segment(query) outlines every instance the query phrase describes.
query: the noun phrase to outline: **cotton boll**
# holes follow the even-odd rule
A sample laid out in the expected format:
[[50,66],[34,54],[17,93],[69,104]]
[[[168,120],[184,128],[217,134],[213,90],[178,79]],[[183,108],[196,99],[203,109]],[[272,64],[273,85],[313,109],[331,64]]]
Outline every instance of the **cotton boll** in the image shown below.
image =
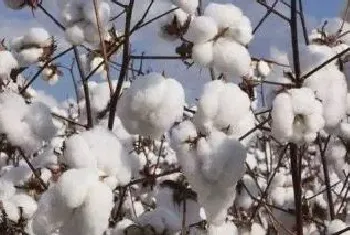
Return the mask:
[[68,28],[66,28],[65,32],[65,36],[68,42],[72,43],[71,44],[76,46],[79,45],[83,44],[85,39],[84,34],[84,25],[80,24],[74,24],[74,25]]
[[14,55],[17,57],[17,58],[21,66],[28,66],[34,63],[38,62],[43,55],[44,52],[42,48],[27,48],[29,49],[24,49]]
[[173,4],[180,8],[185,12],[188,14],[193,14],[195,13],[198,6],[198,0],[171,0]]
[[164,133],[169,130],[173,123],[182,117],[184,101],[184,91],[181,84],[173,79],[166,79],[157,73],[151,73],[134,81],[129,89],[121,96],[117,112],[120,119],[128,132],[132,134],[139,134],[145,136],[150,136],[154,138],[159,138]]
[[266,61],[261,60],[258,62],[258,66],[257,66],[259,74],[262,77],[267,77],[271,71],[271,69],[269,65]]
[[290,95],[285,93],[280,93],[282,94],[277,95],[273,103],[273,106],[271,114],[272,118],[272,133],[275,137],[281,141],[287,141],[289,137],[293,136],[293,128],[294,114],[292,105],[292,101]]
[[14,195],[16,190],[13,184],[13,183],[10,182],[5,180],[0,180],[0,201],[2,200],[6,200],[10,198]]
[[261,225],[257,223],[253,223],[251,227],[251,235],[266,235],[267,232],[266,231]]
[[28,32],[23,38],[23,45],[36,45],[42,47],[49,46],[51,43],[50,36],[48,32],[43,28],[30,28]]
[[23,194],[17,194],[19,195],[15,195],[11,198],[11,202],[17,207],[20,208],[22,208],[22,217],[26,219],[30,219],[33,215],[37,208],[37,204],[33,198],[27,195]]
[[232,39],[236,41],[240,44],[244,46],[248,45],[248,44],[251,40],[253,37],[252,32],[252,28],[251,23],[248,17],[244,16],[243,15],[238,24],[235,24],[228,28],[229,29],[225,32],[225,36],[231,37]]
[[[106,2],[102,1],[97,3],[98,15],[99,15],[100,27],[104,28],[108,23],[109,21],[110,12],[111,10],[109,4]],[[94,4],[93,2],[88,2],[84,4],[83,12],[85,20],[86,20],[91,23],[97,28],[98,27],[97,22],[95,9]]]
[[302,88],[298,89],[292,89],[288,91],[291,95],[292,100],[293,110],[295,114],[301,114],[308,115],[312,113],[313,111],[314,106],[315,102],[315,97],[314,93],[311,89],[307,88]]
[[[327,235],[330,235],[342,230],[346,228],[347,226],[344,222],[338,219],[334,219],[336,220],[332,220],[327,227],[326,232]],[[347,235],[350,233],[348,232],[343,233],[346,235]]]
[[201,44],[197,44],[193,46],[192,51],[192,58],[194,61],[195,62],[201,65],[201,66],[210,67],[213,61],[213,42],[209,41]]
[[250,68],[251,59],[248,50],[234,41],[224,38],[219,38],[214,44],[213,60],[213,64],[216,69],[221,72],[226,73],[234,77],[241,77],[245,76],[249,72]]
[[40,102],[34,102],[30,107],[28,111],[24,116],[22,120],[27,123],[31,127],[32,133],[42,140],[47,141],[51,140],[54,136],[56,134],[57,130],[53,123],[51,114],[51,110],[44,104]]
[[198,16],[200,17],[195,17],[191,22],[189,28],[186,33],[185,36],[186,39],[193,42],[194,44],[198,44],[206,42],[213,39],[217,35],[218,31],[218,29],[216,23],[211,17],[203,16]]
[[13,202],[9,200],[2,200],[1,202],[3,210],[5,211],[7,216],[11,221],[18,222],[20,218],[20,212],[19,210]]
[[96,158],[92,154],[87,142],[85,140],[81,135],[74,135],[70,137],[69,137],[65,143],[64,157],[63,160],[68,166],[75,168],[82,168],[89,167],[96,168],[97,166],[97,162]]
[[21,9],[26,6],[26,1],[24,0],[3,0],[4,3],[8,8],[16,10]]
[[[110,215],[113,205],[113,196],[112,192],[110,188],[104,184],[99,182],[95,182],[90,188],[88,192],[85,200],[81,207],[77,208],[71,221],[67,222],[66,225],[69,228],[74,228],[75,234],[94,235],[98,235],[103,234],[108,227],[109,219]],[[67,235],[70,233],[62,233]]]
[[205,9],[204,11],[204,15],[207,16],[212,17],[216,22],[221,29],[229,28],[229,27],[238,25],[243,15],[241,10],[232,4],[225,4],[209,3]]
[[[62,19],[63,23],[68,26],[71,26],[79,21],[83,20],[82,6],[79,3],[75,2],[71,2],[67,3],[64,3],[60,6],[61,10],[60,14]],[[60,3],[59,1],[58,4]]]
[[18,68],[19,65],[17,60],[16,60],[13,55],[10,51],[2,50],[4,51],[0,51],[0,80],[6,80],[10,79],[10,74],[12,70]]
[[227,235],[238,235],[238,233],[237,228],[233,222],[229,221],[226,222],[219,226],[213,225],[209,225],[208,231],[208,235],[220,235],[218,234]]
[[342,137],[348,140],[350,139],[350,125],[349,123],[345,123],[343,121],[340,125],[340,133]]
[[69,208],[76,208],[82,205],[89,191],[91,186],[98,180],[98,177],[96,171],[87,168],[83,169],[72,169],[67,171],[62,175],[57,183],[57,189],[58,195],[61,201],[65,203]]

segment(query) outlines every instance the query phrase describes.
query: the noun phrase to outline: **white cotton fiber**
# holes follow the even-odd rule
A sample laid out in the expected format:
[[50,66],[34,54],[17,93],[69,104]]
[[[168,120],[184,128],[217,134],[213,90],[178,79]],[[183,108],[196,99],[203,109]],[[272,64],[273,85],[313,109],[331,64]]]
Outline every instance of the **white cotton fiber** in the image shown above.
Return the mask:
[[57,190],[58,196],[63,203],[68,207],[73,209],[78,207],[82,205],[86,197],[91,186],[96,182],[97,182],[98,178],[97,172],[91,169],[84,168],[82,169],[72,169],[67,171],[62,175],[57,183]]
[[0,200],[5,200],[10,198],[14,195],[16,190],[14,186],[10,181],[0,179]]
[[171,0],[174,5],[180,8],[185,12],[188,14],[193,14],[195,13],[198,6],[198,0]]
[[225,36],[232,38],[240,44],[244,46],[248,45],[248,44],[251,40],[253,37],[252,32],[252,28],[251,23],[248,17],[244,16],[242,16],[238,24],[235,24],[228,28],[226,32],[225,31]]
[[225,38],[220,38],[214,43],[213,64],[214,66],[219,72],[226,73],[231,76],[236,77],[243,77],[249,73],[251,60],[250,55],[247,49],[236,42]]
[[[109,21],[110,11],[111,11],[110,7],[108,3],[103,1],[101,3],[99,0],[97,6],[100,23],[100,25],[102,28],[106,27]],[[97,22],[94,4],[93,1],[89,1],[84,4],[83,12],[85,20],[91,23],[97,28]]]
[[185,35],[185,38],[190,41],[191,41],[195,44],[203,43],[213,39],[218,33],[218,28],[216,23],[213,19],[213,18],[205,16],[198,16],[200,17],[196,17],[192,20],[188,30]]
[[214,225],[209,225],[208,231],[208,235],[238,235],[238,231],[237,228],[233,222],[229,221],[228,221],[224,223],[223,224],[218,226]]
[[212,17],[216,22],[221,29],[223,29],[238,25],[240,22],[242,15],[243,15],[241,10],[232,4],[225,4],[209,3],[205,9],[204,14],[206,16]]
[[44,52],[42,48],[38,48],[32,47],[33,48],[24,49],[19,52],[15,53],[15,55],[22,67],[23,66],[28,66],[39,61],[39,59],[43,56],[43,52]]
[[213,59],[213,42],[211,41],[203,43],[194,45],[192,49],[192,58],[194,61],[202,66],[209,67],[212,65]]
[[50,37],[49,33],[43,28],[30,28],[26,35],[25,34],[22,40],[23,45],[34,45],[42,47],[48,46],[51,44]]
[[74,24],[73,26],[66,28],[65,32],[65,36],[68,42],[69,42],[73,45],[79,45],[83,44],[84,40],[85,40],[84,33],[84,25],[80,24]]
[[37,204],[35,200],[31,197],[27,195],[23,194],[16,194],[18,195],[14,195],[11,199],[11,201],[16,207],[21,208],[22,208],[22,217],[26,219],[30,219],[33,215],[34,213],[37,209]]
[[5,5],[6,6],[11,9],[18,10],[16,9],[20,9],[24,7],[26,2],[25,0],[3,0],[3,1]]
[[2,50],[4,51],[0,51],[0,80],[6,80],[10,78],[10,74],[12,70],[18,68],[19,65],[17,60],[16,60],[11,52],[6,50]]
[[120,99],[117,112],[120,119],[128,132],[132,134],[139,134],[145,136],[150,136],[154,138],[159,138],[164,133],[169,130],[173,123],[182,117],[184,104],[184,91],[180,83],[173,79],[166,79],[161,74],[155,73],[151,73],[143,77],[140,77],[134,81],[129,89],[124,92]]

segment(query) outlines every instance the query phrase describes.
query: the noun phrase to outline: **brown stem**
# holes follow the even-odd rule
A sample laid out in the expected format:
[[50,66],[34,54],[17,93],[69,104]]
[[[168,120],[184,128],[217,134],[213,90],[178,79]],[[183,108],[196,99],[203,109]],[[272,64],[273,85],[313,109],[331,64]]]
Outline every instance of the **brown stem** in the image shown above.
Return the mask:
[[123,51],[123,56],[122,65],[118,80],[117,87],[115,92],[111,98],[109,110],[108,126],[109,130],[112,130],[114,123],[116,113],[117,105],[121,91],[123,83],[124,80],[127,74],[130,59],[129,50],[130,50],[131,22],[134,0],[130,0],[127,10],[126,16],[125,33],[125,37]]
[[310,44],[308,36],[308,32],[307,29],[304,15],[303,6],[302,0],[299,0],[299,13],[302,27],[303,31],[304,41],[305,39],[305,44],[308,45]]

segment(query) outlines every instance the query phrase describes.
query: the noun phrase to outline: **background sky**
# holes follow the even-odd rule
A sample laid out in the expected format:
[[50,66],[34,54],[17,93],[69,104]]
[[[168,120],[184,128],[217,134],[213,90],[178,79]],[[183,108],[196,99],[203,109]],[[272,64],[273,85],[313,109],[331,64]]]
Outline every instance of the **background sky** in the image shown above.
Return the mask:
[[[39,10],[33,12],[29,9],[16,11],[6,8],[0,0],[0,38],[5,38],[9,41],[12,37],[23,35],[29,27],[44,27],[56,38],[58,45],[58,51],[63,50],[69,46],[64,39],[63,33]],[[289,27],[276,17],[270,17],[257,33],[254,39],[249,46],[252,56],[260,58],[272,58],[278,56],[279,52],[286,51],[290,44],[289,39]],[[168,76],[174,77],[180,81],[185,86],[187,98],[191,101],[197,98],[202,86],[209,79],[207,71],[195,66],[187,69],[182,62],[176,61],[158,61],[154,62],[148,61],[145,64],[145,68],[155,71],[165,71]],[[159,26],[160,22],[156,23],[142,30],[132,37],[132,42],[133,54],[140,54],[144,52],[148,55],[174,55],[175,47],[179,45],[179,42],[168,42],[158,37]],[[309,31],[314,28],[320,25],[324,19],[339,16],[342,8],[345,4],[345,0],[304,0],[304,9]],[[71,79],[67,72],[55,85],[50,85],[38,79],[33,85],[35,89],[43,90],[60,101],[70,98],[74,98],[74,92]],[[211,2],[233,3],[241,8],[247,16],[251,19],[253,27],[257,24],[266,11],[265,9],[256,4],[255,0],[218,0],[214,1],[204,0],[204,4]],[[157,0],[150,17],[157,15],[169,9],[169,5],[164,2],[168,0]],[[135,0],[136,4],[134,18],[134,22],[138,19],[149,2],[149,0]],[[55,1],[62,1],[60,0],[42,0],[46,9],[59,18]],[[71,61],[71,55],[64,58],[59,61],[62,65],[69,65]],[[284,6],[280,4],[278,9],[288,15],[290,11]],[[114,7],[112,16],[118,13],[120,9]],[[112,71],[112,77],[117,79],[117,71]],[[116,22],[117,27],[122,28],[123,22]],[[30,78],[33,72],[25,75]],[[269,0],[266,2],[274,2],[273,0]],[[125,2],[129,2],[126,0],[120,0]]]

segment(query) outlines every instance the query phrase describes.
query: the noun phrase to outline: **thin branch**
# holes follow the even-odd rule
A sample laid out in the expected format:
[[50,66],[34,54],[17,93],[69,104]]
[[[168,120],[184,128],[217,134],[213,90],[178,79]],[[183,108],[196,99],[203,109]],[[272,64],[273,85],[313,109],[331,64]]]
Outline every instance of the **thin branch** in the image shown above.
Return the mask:
[[305,17],[303,9],[303,5],[302,0],[299,0],[299,4],[300,18],[303,31],[304,41],[305,39],[305,44],[308,45],[310,44],[308,34],[307,25],[306,27]]
[[263,18],[262,18],[252,32],[253,36],[257,31],[261,26],[262,26],[265,21],[271,14],[277,5],[278,4],[278,0],[275,0],[275,1],[269,10],[268,8],[267,11]]
[[265,7],[266,9],[271,10],[272,13],[278,16],[282,19],[288,22],[290,21],[290,19],[276,10],[272,8],[272,7],[267,4],[266,3],[265,1],[261,0],[257,0],[257,3]]
[[55,117],[63,120],[67,122],[78,126],[83,127],[87,129],[88,127],[87,125],[79,123],[75,121],[63,116],[56,113],[53,113],[52,111],[51,115]]
[[43,4],[38,4],[37,7],[42,10],[44,14],[50,18],[57,26],[63,30],[65,30],[65,27],[51,14],[41,5]]
[[123,83],[124,80],[128,70],[130,58],[129,52],[130,48],[131,25],[132,13],[134,4],[134,0],[130,0],[126,15],[125,32],[125,37],[123,51],[123,57],[121,70],[119,76],[116,90],[112,97],[111,96],[109,111],[108,126],[109,130],[112,130],[114,123],[116,113],[117,105],[121,91]]

